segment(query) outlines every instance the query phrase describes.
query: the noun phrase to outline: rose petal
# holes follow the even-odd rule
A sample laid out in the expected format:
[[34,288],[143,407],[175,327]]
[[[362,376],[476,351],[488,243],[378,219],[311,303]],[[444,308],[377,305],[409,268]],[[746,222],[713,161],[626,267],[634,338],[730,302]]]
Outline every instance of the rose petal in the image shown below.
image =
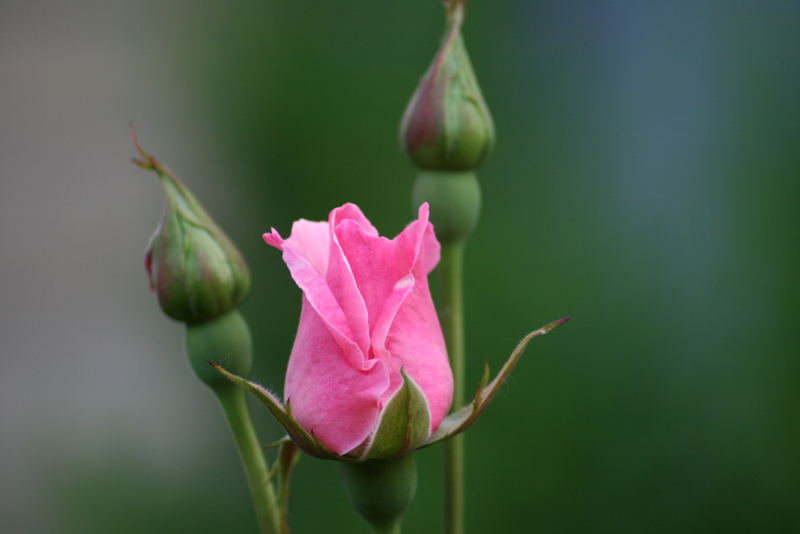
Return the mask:
[[[386,402],[402,384],[399,368],[405,366],[407,372],[431,398],[432,422],[437,426],[448,410],[452,395],[452,377],[438,320],[427,285],[426,276],[439,260],[440,248],[428,219],[429,212],[427,203],[420,207],[418,220],[411,223],[393,240],[367,234],[354,220],[346,219],[336,225],[334,232],[340,242],[368,311],[372,356],[389,362],[393,369],[390,386],[380,399],[382,403]],[[403,322],[394,330],[400,329],[416,339],[388,346],[386,339],[407,299],[414,291],[419,297],[409,306],[422,309],[401,315]],[[420,375],[432,370],[433,378],[429,380]]]
[[362,298],[367,310],[369,328],[375,343],[374,334],[378,318],[383,315],[391,319],[393,313],[384,314],[384,308],[397,283],[414,271],[421,276],[426,276],[438,259],[438,245],[428,222],[428,205],[423,203],[419,211],[419,220],[412,222],[393,241],[364,230],[364,225],[355,219],[332,220],[333,233],[343,252],[357,289]]
[[385,345],[391,355],[392,377],[391,391],[397,389],[401,381],[395,379],[399,374],[400,368],[404,368],[406,373],[413,378],[426,395],[431,411],[431,430],[435,430],[449,411],[452,402],[453,388],[453,377],[449,363],[445,344],[426,278],[419,278],[411,291],[406,297],[396,314],[387,335]]
[[335,230],[337,226],[346,220],[350,221],[365,234],[377,236],[377,231],[369,222],[357,206],[350,204],[345,205],[332,211],[329,218],[330,242],[330,249],[326,281],[331,291],[344,313],[353,335],[352,340],[359,346],[366,358],[368,358],[370,345],[369,336],[369,327],[367,309],[362,296],[358,288],[350,265]]
[[427,202],[420,205],[418,212],[418,220],[411,223],[394,240],[400,247],[414,250],[414,263],[412,268],[415,274],[419,277],[427,276],[440,261],[440,245],[435,235],[433,226],[429,223],[429,206]]
[[310,261],[299,252],[294,249],[293,245],[305,243],[303,239],[294,240],[290,238],[283,241],[275,230],[271,234],[264,234],[265,241],[279,247],[283,252],[283,257],[292,277],[303,292],[305,298],[317,313],[354,368],[365,370],[375,363],[368,362],[365,354],[354,341],[346,316],[324,279]]
[[302,426],[319,439],[333,452],[343,455],[361,444],[376,427],[379,416],[379,399],[389,386],[389,369],[383,362],[378,362],[365,372],[355,368],[325,327],[322,319],[304,297],[299,327],[288,366],[285,387],[285,396],[293,415]]

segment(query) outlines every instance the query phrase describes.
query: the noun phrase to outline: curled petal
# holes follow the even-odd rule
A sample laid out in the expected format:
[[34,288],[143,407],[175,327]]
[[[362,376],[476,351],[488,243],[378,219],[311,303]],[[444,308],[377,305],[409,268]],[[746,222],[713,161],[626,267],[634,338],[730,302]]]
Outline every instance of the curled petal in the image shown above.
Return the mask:
[[284,241],[274,228],[263,236],[265,242],[281,250],[286,246],[291,247],[294,252],[309,263],[321,277],[325,277],[327,270],[328,254],[330,239],[328,225],[325,221],[317,222],[300,219],[293,224],[291,233],[289,238]]
[[357,368],[365,368],[370,365],[365,359],[363,350],[354,342],[349,323],[343,311],[324,278],[304,255],[302,249],[296,250],[293,244],[303,241],[293,241],[293,237],[283,241],[274,230],[271,234],[264,234],[265,241],[279,247],[283,252],[283,258],[294,280],[304,293],[304,308],[306,303],[316,311],[317,315],[353,366]]

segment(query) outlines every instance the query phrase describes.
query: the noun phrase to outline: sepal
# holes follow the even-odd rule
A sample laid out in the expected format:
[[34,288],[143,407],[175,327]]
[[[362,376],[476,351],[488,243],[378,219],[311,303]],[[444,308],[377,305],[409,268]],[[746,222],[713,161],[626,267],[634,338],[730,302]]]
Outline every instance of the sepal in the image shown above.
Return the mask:
[[304,429],[294,418],[291,414],[291,406],[288,402],[285,406],[270,392],[262,386],[229,372],[213,362],[208,362],[212,367],[230,381],[249,392],[264,406],[287,432],[296,445],[309,455],[324,459],[341,459],[341,457],[330,451],[315,437]]
[[442,422],[438,428],[420,447],[426,447],[449,438],[462,432],[474,423],[493,399],[501,387],[506,381],[517,364],[529,343],[533,338],[544,335],[568,322],[572,317],[566,317],[550,323],[526,335],[518,344],[493,380],[489,381],[489,366],[485,362],[483,377],[477,389],[472,402],[447,416]]
[[291,403],[282,404],[273,394],[263,387],[230,372],[212,362],[208,362],[216,371],[235,384],[250,392],[275,418],[288,433],[288,438],[284,438],[272,445],[286,447],[290,440],[306,453],[319,458],[336,460],[352,463],[401,457],[417,449],[429,446],[461,433],[474,423],[493,399],[512,372],[532,339],[546,334],[568,322],[572,317],[566,317],[550,323],[526,335],[518,344],[495,377],[491,381],[488,363],[484,363],[483,375],[472,402],[447,416],[434,433],[430,433],[430,410],[425,396],[417,384],[402,369],[403,384],[392,397],[383,411],[380,422],[371,437],[363,444],[344,456],[337,455],[328,449],[313,434],[306,431],[291,414]]
[[383,411],[381,418],[376,430],[370,440],[367,448],[361,459],[384,459],[404,455],[414,450],[427,440],[430,435],[430,409],[426,398],[421,388],[401,369],[401,373],[404,383],[392,397]]
[[262,386],[232,373],[215,363],[208,362],[215,370],[230,381],[251,393],[273,416],[289,435],[270,445],[283,447],[292,442],[305,452],[318,458],[360,463],[369,460],[380,460],[399,457],[409,453],[426,443],[431,435],[430,409],[424,393],[414,380],[402,370],[403,384],[391,398],[382,413],[380,421],[372,435],[360,446],[342,457],[329,450],[323,443],[301,426],[291,414],[291,401],[284,405],[270,392]]

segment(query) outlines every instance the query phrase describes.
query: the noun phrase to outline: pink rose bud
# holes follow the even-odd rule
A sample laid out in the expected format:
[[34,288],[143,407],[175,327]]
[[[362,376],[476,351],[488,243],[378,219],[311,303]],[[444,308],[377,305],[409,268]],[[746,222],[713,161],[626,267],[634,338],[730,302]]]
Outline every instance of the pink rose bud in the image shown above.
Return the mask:
[[407,154],[417,167],[428,170],[463,171],[477,168],[494,143],[494,125],[468,56],[460,30],[463,17],[463,6],[459,5],[450,13],[447,29],[441,45],[431,65],[420,82],[403,116],[400,133],[401,143]]
[[172,318],[190,324],[202,323],[221,316],[237,307],[247,295],[250,285],[250,276],[245,262],[233,243],[215,223],[190,191],[164,165],[141,149],[134,135],[134,144],[143,159],[133,159],[134,163],[145,169],[155,171],[158,175],[167,200],[163,219],[152,237],[146,253],[145,264],[151,288],[157,295],[162,311]]
[[306,433],[335,454],[371,458],[385,458],[409,452],[427,440],[446,415],[452,402],[453,380],[442,332],[426,279],[439,260],[440,247],[428,218],[428,204],[421,205],[418,218],[393,239],[382,238],[356,205],[348,204],[332,210],[328,222],[295,221],[289,238],[283,239],[274,229],[263,236],[267,243],[281,250],[292,277],[303,292],[301,318],[289,362],[285,385],[286,409]]

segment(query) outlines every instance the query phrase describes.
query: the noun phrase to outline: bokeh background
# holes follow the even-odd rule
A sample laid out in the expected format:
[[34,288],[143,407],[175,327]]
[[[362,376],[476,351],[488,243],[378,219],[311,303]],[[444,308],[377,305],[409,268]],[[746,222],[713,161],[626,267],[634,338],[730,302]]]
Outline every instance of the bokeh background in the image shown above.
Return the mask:
[[[482,221],[468,247],[467,310],[470,382],[477,382],[483,356],[496,367],[524,333],[559,316],[575,315],[570,325],[535,343],[487,415],[468,434],[467,532],[541,533],[800,533],[800,353],[798,346],[800,239],[800,3],[795,1],[473,0],[466,25],[467,42],[499,131],[497,148],[480,171],[485,199]],[[397,148],[396,129],[401,112],[438,43],[442,15],[436,0],[394,2],[250,0],[232,2],[3,0],[0,17],[0,532],[21,533],[256,532],[249,497],[230,436],[212,395],[190,375],[182,354],[182,328],[161,315],[147,287],[141,256],[162,211],[162,197],[154,177],[132,166],[127,121],[134,121],[144,145],[181,175],[242,249],[254,273],[254,288],[243,310],[251,322],[258,351],[254,378],[279,391],[299,309],[299,295],[276,252],[262,243],[259,235],[272,225],[286,232],[295,218],[321,219],[337,204],[356,201],[384,234],[396,234],[410,219],[413,169]],[[368,532],[344,500],[337,465],[305,457],[296,470],[291,518],[295,532]],[[440,449],[419,453],[420,487],[406,522],[408,533],[440,531]],[[265,441],[280,434],[265,412],[255,412]]]

